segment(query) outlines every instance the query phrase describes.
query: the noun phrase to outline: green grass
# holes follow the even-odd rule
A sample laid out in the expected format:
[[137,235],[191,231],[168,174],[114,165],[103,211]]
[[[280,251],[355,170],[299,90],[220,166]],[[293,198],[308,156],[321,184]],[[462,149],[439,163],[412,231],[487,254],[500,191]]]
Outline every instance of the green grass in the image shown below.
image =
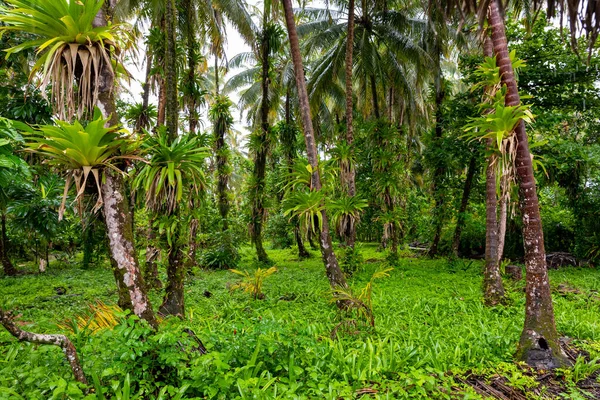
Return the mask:
[[[356,398],[360,389],[372,388],[376,398],[478,398],[473,392],[454,381],[447,371],[490,370],[511,361],[521,331],[524,315],[523,283],[506,283],[510,298],[508,306],[490,308],[483,305],[481,294],[481,262],[402,258],[389,278],[376,281],[373,299],[376,323],[375,330],[359,325],[359,332],[342,334],[338,340],[332,340],[330,334],[342,317],[330,300],[331,296],[320,257],[313,251],[313,258],[300,262],[292,250],[269,251],[279,271],[264,284],[265,300],[255,300],[241,291],[230,292],[227,288],[239,278],[229,271],[195,271],[186,283],[186,321],[168,320],[154,337],[139,328],[125,324],[117,329],[96,335],[79,334],[73,337],[88,375],[96,374],[105,386],[124,385],[126,375],[131,373],[132,389],[153,393],[175,393],[175,387],[189,385],[183,398]],[[44,276],[28,275],[0,280],[1,300],[5,308],[16,310],[28,330],[47,333],[58,332],[56,324],[84,310],[87,304],[99,300],[109,303],[117,301],[114,279],[108,267],[85,270],[65,266],[51,269]],[[4,331],[0,331],[0,398],[51,398],[80,398],[84,396],[76,385],[59,349],[16,342]],[[557,325],[561,334],[581,340],[595,354],[599,354],[600,324],[597,318],[600,300],[593,295],[600,287],[596,270],[576,268],[550,272],[552,287],[566,283],[582,292],[554,297]],[[364,266],[350,281],[352,287],[360,291],[386,256],[375,251],[375,246],[363,245]],[[178,333],[183,325],[191,327],[210,351],[203,357],[183,349],[185,342]],[[254,269],[251,250],[243,249],[240,269]],[[67,296],[57,296],[53,289],[58,286],[67,287]],[[154,306],[160,304],[161,292],[152,292]],[[207,290],[213,294],[209,299],[202,294]],[[158,375],[165,377],[160,383],[155,382]]]

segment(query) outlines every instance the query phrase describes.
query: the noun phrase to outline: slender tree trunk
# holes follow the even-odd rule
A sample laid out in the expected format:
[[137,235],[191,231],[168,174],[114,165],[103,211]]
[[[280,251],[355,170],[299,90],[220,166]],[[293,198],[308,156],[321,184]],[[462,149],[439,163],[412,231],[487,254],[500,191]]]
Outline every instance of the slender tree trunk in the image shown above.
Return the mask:
[[507,217],[508,205],[509,197],[510,183],[506,174],[501,177],[501,196],[499,202],[499,213],[498,236],[498,259],[500,263],[503,258],[504,247],[506,234],[507,224]]
[[[230,128],[227,121],[217,121],[213,121],[213,129],[215,140],[216,168],[217,180],[217,203],[222,222],[222,231],[226,231],[228,228],[228,215],[230,207],[228,192],[229,173],[228,169],[229,155],[229,150],[225,138],[226,131]],[[217,101],[219,101],[219,97],[217,97]]]
[[[353,158],[354,151],[352,147],[354,139],[353,128],[353,61],[354,27],[354,0],[350,0],[348,6],[348,23],[346,45],[345,68],[345,86],[346,108],[346,142],[350,149],[350,157]],[[349,169],[341,174],[342,182],[342,186],[349,197],[356,196],[355,172],[354,163],[348,160],[348,165],[342,167]],[[356,224],[352,216],[346,215],[343,218],[342,225],[348,228],[342,233],[343,239],[348,247],[354,247],[356,239]]]
[[454,233],[452,249],[454,255],[458,257],[459,253],[459,249],[462,230],[464,228],[465,220],[465,215],[468,204],[470,193],[472,188],[475,175],[476,165],[476,158],[474,155],[470,160],[469,165],[467,169],[467,174],[463,191],[460,208],[459,208],[456,227]]
[[0,216],[1,220],[1,226],[0,249],[0,259],[6,276],[15,276],[17,272],[15,268],[8,255],[8,242],[6,232],[6,212],[3,210]]
[[373,108],[373,112],[376,119],[380,119],[380,113],[378,99],[377,91],[376,80],[374,75],[370,75],[370,85],[372,94]]
[[[504,299],[505,293],[500,273],[497,254],[498,248],[498,235],[497,212],[496,177],[495,168],[496,170],[497,155],[491,154],[488,158],[486,173],[486,240],[485,267],[483,283],[483,288],[485,303],[492,306],[501,303]],[[488,148],[492,148],[492,141],[488,140]]]
[[[496,178],[496,174],[498,159],[497,154],[493,153],[493,139],[488,139],[487,144],[488,150],[492,152],[488,158],[486,170],[486,240],[485,267],[483,283],[484,300],[487,305],[493,306],[499,304],[504,300],[505,294],[499,267],[498,248],[498,232],[497,209]],[[490,37],[487,34],[484,40],[484,57],[493,57],[493,45]]]
[[258,261],[262,263],[271,263],[263,246],[263,236],[262,232],[265,215],[264,199],[266,166],[268,147],[269,123],[268,117],[270,105],[269,104],[269,74],[270,62],[269,57],[270,53],[269,42],[269,38],[267,34],[267,17],[266,10],[263,13],[263,31],[261,43],[262,74],[261,83],[262,94],[261,109],[261,127],[257,134],[257,147],[255,150],[255,160],[253,173],[254,177],[254,184],[252,196],[252,238],[257,254]]
[[167,282],[165,290],[165,296],[159,310],[160,314],[177,316],[181,318],[185,317],[184,287],[185,273],[183,251],[175,242],[171,247],[168,258],[167,275]]
[[136,132],[140,132],[142,128],[147,129],[150,123],[148,113],[149,104],[150,86],[150,80],[152,68],[152,54],[146,49],[147,52],[146,57],[146,64],[145,81],[142,87],[143,90],[142,95],[142,115],[138,119],[135,129]]
[[[166,119],[169,142],[173,143],[178,137],[179,102],[177,96],[176,32],[177,10],[174,0],[167,0],[165,11],[166,39],[165,76],[166,96],[167,100],[166,111]],[[177,229],[172,235],[169,251],[167,270],[167,280],[163,302],[158,311],[163,315],[173,315],[181,318],[185,317],[184,288],[185,272],[184,253],[180,243],[181,230]],[[180,216],[178,209],[170,216],[177,220]]]
[[73,344],[65,335],[45,334],[38,334],[22,330],[14,323],[12,315],[10,313],[0,309],[0,322],[10,334],[20,341],[28,342],[38,344],[46,344],[58,346],[61,348],[72,370],[75,380],[87,386],[88,383],[82,368],[75,348]]
[[[293,172],[293,166],[297,157],[296,132],[291,112],[291,90],[289,84],[286,91],[285,110],[285,115],[286,131],[282,130],[279,132],[285,132],[285,135],[280,136],[280,142],[283,147],[283,151],[287,158],[288,172],[290,176]],[[292,220],[294,234],[298,249],[298,257],[301,259],[309,258],[310,254],[307,250],[303,241],[299,218],[293,215]],[[288,133],[293,132],[293,135]]]
[[159,80],[159,95],[158,104],[157,123],[157,127],[164,126],[166,118],[166,107],[167,99],[165,87],[165,81],[164,77]]
[[176,38],[176,8],[174,0],[167,0],[165,10],[166,40],[165,74],[166,116],[167,131],[171,142],[177,138],[178,134],[178,123],[179,103],[177,95],[177,91]]
[[[151,305],[147,296],[144,281],[139,267],[131,222],[132,216],[130,212],[123,178],[121,174],[107,168],[105,172],[105,178],[100,190],[104,200],[103,208],[109,242],[110,255],[120,295],[120,304],[124,303],[122,295],[126,290],[129,295],[129,307],[135,315],[146,320],[153,328],[158,325]],[[98,106],[104,117],[111,116],[106,126],[114,126],[118,124],[114,94],[114,76],[106,69],[99,72],[98,91]],[[103,8],[98,14],[94,22],[94,27],[105,26],[108,19]],[[115,1],[111,0],[104,5],[112,11]]]
[[101,188],[104,201],[104,212],[109,242],[110,254],[120,295],[120,305],[124,307],[124,292],[130,296],[126,308],[133,310],[134,314],[147,321],[151,326],[156,327],[157,323],[152,307],[146,293],[144,281],[138,263],[130,221],[131,215],[128,211],[128,203],[123,195],[125,191],[123,178],[120,173],[107,169],[105,173],[105,180]]
[[[518,143],[516,159],[516,173],[519,185],[520,204],[523,222],[523,231],[526,271],[526,291],[525,322],[516,357],[534,367],[548,369],[568,365],[568,359],[560,347],[559,338],[555,323],[553,307],[545,257],[544,241],[533,169],[524,122],[522,120],[516,125],[515,132]],[[492,0],[489,6],[488,20],[491,30],[493,44],[502,81],[507,87],[506,106],[516,106],[520,104],[520,97],[509,53],[503,17],[500,12],[497,0]]]
[[156,235],[153,227],[154,223],[154,218],[150,218],[146,234],[147,238],[147,242],[145,258],[145,280],[149,288],[162,288],[162,283],[159,278],[159,274],[157,262],[157,259],[160,254],[160,250],[155,245]]
[[[321,183],[318,166],[318,158],[306,85],[303,64],[301,56],[298,36],[296,30],[291,0],[282,0],[294,67],[299,100],[304,130],[304,134],[307,151],[307,157],[313,171],[311,181],[313,190],[321,190]],[[332,242],[329,230],[329,226],[326,211],[322,210],[322,228],[320,232],[320,246],[327,276],[332,287],[341,287],[346,288],[347,284],[343,273],[340,268],[333,250]]]
[[[444,219],[444,197],[441,191],[441,183],[444,172],[444,167],[440,164],[442,160],[437,160],[438,165],[435,167],[433,177],[433,194],[435,199],[434,220],[434,237],[428,254],[432,257],[438,255],[438,248],[441,237]],[[436,71],[434,84],[435,90],[435,119],[436,117],[434,136],[434,142],[436,146],[441,146],[441,141],[443,133],[442,126],[443,113],[442,106],[445,96],[441,66],[441,51],[437,45],[435,49],[436,59],[435,71]]]

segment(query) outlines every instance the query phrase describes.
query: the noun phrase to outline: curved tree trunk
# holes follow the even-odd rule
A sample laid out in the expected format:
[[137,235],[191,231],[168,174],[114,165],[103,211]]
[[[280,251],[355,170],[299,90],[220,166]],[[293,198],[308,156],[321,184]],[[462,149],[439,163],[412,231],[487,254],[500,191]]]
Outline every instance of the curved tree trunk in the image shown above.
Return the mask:
[[[519,185],[520,206],[522,215],[526,271],[526,302],[524,327],[519,344],[516,357],[534,367],[546,369],[569,365],[568,359],[560,347],[559,338],[555,323],[553,307],[545,257],[544,241],[533,169],[524,122],[521,120],[516,126],[515,131],[518,142],[516,161],[516,173]],[[492,40],[502,81],[507,87],[506,106],[515,106],[520,104],[520,97],[509,53],[503,17],[500,12],[498,0],[492,0],[489,7],[488,19],[492,35]]]
[[6,212],[2,210],[1,217],[1,222],[0,245],[0,259],[6,276],[15,276],[17,272],[15,268],[8,255],[8,248],[7,244],[8,242],[6,232]]
[[[298,36],[296,30],[291,0],[282,0],[294,67],[297,88],[304,131],[305,140],[307,151],[307,157],[313,171],[311,181],[313,190],[321,190],[321,183],[318,166],[318,158],[307,91],[306,86],[303,64],[301,56]],[[329,231],[329,226],[326,211],[322,210],[322,228],[320,232],[320,246],[323,260],[325,265],[326,273],[330,283],[333,288],[340,287],[346,288],[347,284],[343,273],[340,268],[333,249],[331,237]]]
[[467,170],[467,174],[463,191],[460,207],[458,211],[457,222],[454,234],[452,248],[453,254],[458,258],[461,235],[465,222],[465,215],[468,204],[470,193],[472,188],[475,175],[476,166],[476,158],[474,155],[470,160]]
[[[346,143],[350,148],[351,158],[354,153],[352,147],[354,139],[353,130],[353,61],[354,27],[354,0],[350,0],[348,6],[348,23],[346,44],[345,67],[345,84],[346,112]],[[356,195],[355,172],[354,163],[349,160],[348,164],[345,168],[349,169],[341,174],[342,182],[342,186],[348,196],[352,197]],[[350,220],[354,218],[346,214],[343,218],[342,225],[348,228],[343,233],[343,239],[348,247],[354,247],[356,239],[356,223]]]
[[10,334],[20,341],[28,342],[38,344],[45,344],[59,346],[62,350],[72,370],[75,380],[85,385],[89,384],[88,383],[82,368],[74,345],[65,335],[55,334],[39,334],[21,330],[13,320],[11,313],[0,309],[0,322]]
[[[126,305],[139,317],[146,320],[153,328],[158,326],[151,304],[147,296],[144,281],[139,267],[132,228],[132,217],[129,207],[130,203],[126,196],[126,190],[122,174],[110,169],[106,169],[104,182],[101,187],[101,193],[104,200],[103,208],[109,242],[110,256],[119,293],[120,305]],[[110,116],[106,126],[114,126],[118,124],[114,94],[114,77],[108,70],[104,70],[99,73],[98,90],[98,106],[104,117]],[[101,9],[93,23],[95,27],[104,26],[107,22],[106,9]],[[115,1],[112,0],[104,5],[111,11],[114,6]],[[129,295],[129,299],[125,299],[125,293]]]

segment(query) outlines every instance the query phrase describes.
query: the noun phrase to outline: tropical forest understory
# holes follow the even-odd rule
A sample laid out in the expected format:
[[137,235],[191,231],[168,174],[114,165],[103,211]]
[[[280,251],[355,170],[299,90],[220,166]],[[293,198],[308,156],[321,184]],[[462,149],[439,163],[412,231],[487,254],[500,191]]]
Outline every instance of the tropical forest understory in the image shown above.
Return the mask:
[[290,0],[0,0],[0,123],[0,399],[306,399],[401,398],[600,399],[600,79],[597,37],[600,30],[600,3],[590,0],[507,1],[503,0],[341,0],[297,2]]

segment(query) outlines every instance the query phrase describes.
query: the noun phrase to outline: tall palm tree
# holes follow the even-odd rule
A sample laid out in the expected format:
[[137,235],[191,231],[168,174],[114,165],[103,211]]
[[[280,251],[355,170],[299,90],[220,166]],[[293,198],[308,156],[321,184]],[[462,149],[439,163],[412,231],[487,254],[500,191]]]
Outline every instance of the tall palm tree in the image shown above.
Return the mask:
[[[535,367],[547,369],[568,365],[569,361],[560,346],[558,333],[556,327],[546,264],[543,234],[532,161],[524,122],[520,119],[514,130],[518,143],[515,160],[522,218],[526,271],[526,292],[525,321],[516,357]],[[517,83],[508,50],[508,45],[501,3],[497,0],[446,0],[444,4],[446,13],[451,14],[458,10],[460,14],[477,14],[481,25],[487,20],[491,34],[493,49],[496,56],[502,83],[507,89],[506,106],[517,106],[521,104]],[[595,7],[580,8],[578,0],[548,0],[548,17],[554,16],[557,9],[568,10],[572,38],[574,42],[578,21],[584,21],[583,26],[589,34],[590,45],[593,46],[600,28],[600,14]],[[429,6],[435,6],[437,2],[431,1]]]
[[[303,64],[291,0],[282,0],[284,11],[286,25],[288,33],[295,75],[305,140],[307,156],[311,169],[311,186],[314,191],[321,191],[321,181],[319,171],[319,164],[310,109],[308,94],[306,87]],[[343,273],[340,268],[334,252],[331,237],[329,231],[329,225],[326,212],[323,206],[321,213],[320,246],[322,255],[326,271],[330,284],[333,288],[346,288],[347,284]]]

